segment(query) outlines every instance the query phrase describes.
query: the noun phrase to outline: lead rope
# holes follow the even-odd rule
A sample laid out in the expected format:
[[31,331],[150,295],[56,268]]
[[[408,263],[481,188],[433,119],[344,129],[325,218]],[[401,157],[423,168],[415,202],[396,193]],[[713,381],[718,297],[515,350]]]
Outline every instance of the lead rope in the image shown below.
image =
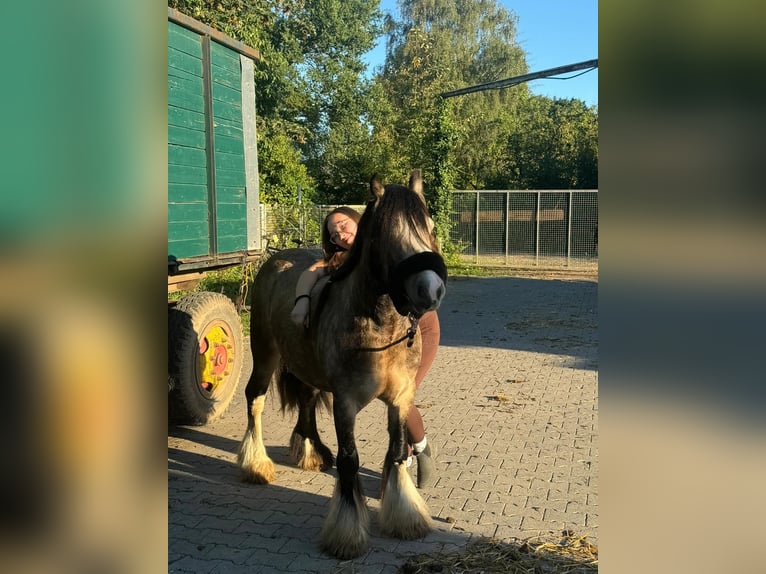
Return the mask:
[[407,346],[410,347],[414,344],[414,338],[417,330],[419,319],[411,313],[407,315],[410,322],[410,326],[407,332],[407,336],[408,340]]
[[407,346],[410,347],[413,345],[415,336],[417,329],[419,320],[420,319],[409,313],[407,317],[410,320],[410,326],[405,335],[394,341],[386,345],[377,348],[363,347],[358,349],[358,351],[369,352],[377,352],[386,350],[408,339]]

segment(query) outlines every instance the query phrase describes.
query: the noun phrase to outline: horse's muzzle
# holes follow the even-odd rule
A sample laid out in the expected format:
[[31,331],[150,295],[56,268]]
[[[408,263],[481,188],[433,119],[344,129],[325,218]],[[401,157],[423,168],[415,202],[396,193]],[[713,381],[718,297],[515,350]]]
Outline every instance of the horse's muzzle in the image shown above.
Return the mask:
[[395,266],[391,277],[389,293],[396,309],[402,315],[412,314],[419,317],[424,313],[438,308],[446,292],[447,271],[442,257],[436,253],[430,252],[424,252],[412,256],[404,260]]

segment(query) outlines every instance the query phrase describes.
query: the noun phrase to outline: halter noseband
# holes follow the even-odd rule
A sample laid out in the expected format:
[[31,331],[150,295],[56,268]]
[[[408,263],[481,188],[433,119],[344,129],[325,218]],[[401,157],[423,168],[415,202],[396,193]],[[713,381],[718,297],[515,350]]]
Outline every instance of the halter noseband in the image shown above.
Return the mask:
[[447,276],[447,270],[444,262],[441,256],[433,252],[422,252],[411,256],[398,263],[394,268],[389,279],[388,286],[388,291],[392,301],[398,313],[403,316],[412,315],[412,310],[408,308],[409,300],[405,290],[405,280],[410,276],[416,273],[429,270],[435,272],[446,284]]

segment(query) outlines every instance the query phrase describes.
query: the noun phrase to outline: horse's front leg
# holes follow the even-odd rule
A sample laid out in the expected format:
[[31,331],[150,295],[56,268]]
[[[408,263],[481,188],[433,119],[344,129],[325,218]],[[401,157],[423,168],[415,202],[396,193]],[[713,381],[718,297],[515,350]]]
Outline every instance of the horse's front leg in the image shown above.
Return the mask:
[[428,534],[432,527],[432,521],[429,510],[415,486],[406,468],[407,449],[405,424],[406,416],[412,403],[411,399],[399,405],[388,403],[388,420],[389,446],[384,465],[381,487],[381,506],[379,522],[382,532],[401,539],[414,539],[421,538]]
[[279,358],[273,346],[265,344],[257,350],[253,343],[254,368],[245,391],[247,411],[247,429],[238,449],[238,461],[243,481],[259,484],[266,484],[274,481],[276,474],[273,462],[267,455],[263,441],[262,413],[265,405],[265,394],[268,388]]
[[327,516],[321,532],[321,548],[339,559],[349,559],[359,556],[367,550],[369,542],[369,518],[358,472],[359,466],[359,459],[354,436],[355,419],[359,409],[356,405],[340,397],[336,393],[333,404],[333,410],[338,446],[338,455],[336,461],[338,476]]

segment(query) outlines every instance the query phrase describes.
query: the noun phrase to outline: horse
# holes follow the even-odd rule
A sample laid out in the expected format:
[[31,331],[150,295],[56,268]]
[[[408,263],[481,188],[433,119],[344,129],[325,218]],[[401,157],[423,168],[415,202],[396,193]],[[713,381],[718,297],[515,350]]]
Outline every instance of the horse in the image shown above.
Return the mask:
[[333,455],[318,435],[315,410],[318,402],[330,392],[337,443],[337,480],[320,536],[321,550],[343,560],[363,555],[369,545],[369,520],[359,474],[359,458],[354,435],[356,415],[376,397],[387,405],[388,448],[382,472],[379,523],[382,533],[402,539],[424,538],[433,527],[431,516],[406,469],[407,447],[405,420],[415,398],[415,375],[420,362],[421,342],[416,322],[423,313],[437,309],[445,295],[447,271],[433,234],[419,169],[412,171],[408,187],[392,184],[384,186],[375,175],[370,182],[371,200],[367,203],[346,260],[322,287],[317,301],[313,290],[309,330],[290,321],[296,282],[301,272],[318,259],[319,253],[304,249],[287,249],[269,257],[254,279],[251,309],[251,343],[254,365],[246,390],[247,429],[238,451],[238,462],[243,480],[261,485],[275,480],[275,468],[264,447],[262,419],[266,392],[272,380],[278,381],[283,411],[289,396],[298,408],[298,419],[290,441],[290,450],[301,469],[318,471],[333,467]]

